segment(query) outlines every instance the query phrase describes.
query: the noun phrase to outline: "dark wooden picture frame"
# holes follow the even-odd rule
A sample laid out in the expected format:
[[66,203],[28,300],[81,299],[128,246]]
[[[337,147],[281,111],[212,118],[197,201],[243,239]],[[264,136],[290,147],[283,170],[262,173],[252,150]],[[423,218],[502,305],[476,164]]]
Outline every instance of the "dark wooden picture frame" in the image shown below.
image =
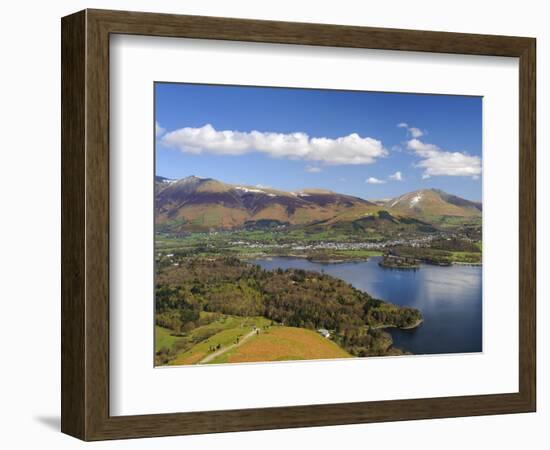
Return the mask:
[[[536,40],[531,38],[280,22],[98,10],[86,10],[62,18],[62,421],[62,432],[86,440],[114,439],[360,423],[526,412],[536,411],[536,165],[535,78]],[[519,393],[280,407],[253,409],[128,416],[109,416],[109,38],[110,34],[122,34],[375,49],[513,57],[519,58],[520,179],[519,228],[520,255],[519,266]]]

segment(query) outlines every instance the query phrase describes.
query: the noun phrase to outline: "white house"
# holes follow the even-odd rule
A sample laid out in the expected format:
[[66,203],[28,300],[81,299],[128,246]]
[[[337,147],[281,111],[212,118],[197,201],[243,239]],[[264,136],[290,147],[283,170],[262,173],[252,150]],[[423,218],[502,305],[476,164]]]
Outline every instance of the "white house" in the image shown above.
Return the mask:
[[317,330],[319,334],[326,338],[330,338],[330,332],[326,329],[322,328]]

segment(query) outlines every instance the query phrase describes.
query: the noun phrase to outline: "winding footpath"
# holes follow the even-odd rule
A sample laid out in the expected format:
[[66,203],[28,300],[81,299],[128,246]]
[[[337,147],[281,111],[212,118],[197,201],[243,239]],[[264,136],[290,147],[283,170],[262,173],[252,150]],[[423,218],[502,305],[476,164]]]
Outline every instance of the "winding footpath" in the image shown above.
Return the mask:
[[228,351],[238,347],[245,343],[249,339],[256,334],[257,334],[257,330],[253,330],[242,338],[239,342],[226,347],[208,355],[196,364],[205,364],[211,361],[217,357],[227,352]]

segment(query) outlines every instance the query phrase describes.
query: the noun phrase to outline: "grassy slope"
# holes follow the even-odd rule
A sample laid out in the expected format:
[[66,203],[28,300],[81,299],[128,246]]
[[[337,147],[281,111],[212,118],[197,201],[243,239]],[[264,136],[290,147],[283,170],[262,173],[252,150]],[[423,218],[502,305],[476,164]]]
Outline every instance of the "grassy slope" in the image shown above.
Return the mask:
[[300,328],[275,326],[255,336],[241,345],[214,359],[211,363],[263,362],[274,361],[327,359],[352,357],[346,351],[333,342],[314,331]]
[[171,330],[160,326],[155,326],[155,346],[157,350],[158,350],[164,347],[170,348],[177,342],[182,339],[181,337],[173,336]]
[[[289,360],[304,360],[341,358],[352,357],[346,351],[330,340],[323,337],[314,331],[300,328],[277,326],[270,326],[271,321],[262,317],[248,317],[224,316],[219,320],[197,328],[190,333],[186,338],[193,338],[199,341],[190,348],[180,352],[174,360],[170,361],[169,365],[187,365],[196,364],[211,353],[210,348],[220,344],[222,349],[235,343],[237,339],[251,332],[255,326],[260,330],[260,334],[252,337],[240,346],[232,349],[212,360],[209,364],[241,362],[263,362]],[[157,350],[163,347],[171,348],[175,344],[185,339],[184,337],[172,336],[170,330],[156,326],[156,346]]]
[[451,252],[451,260],[454,262],[470,263],[474,263],[477,264],[482,262],[482,254],[480,253],[466,252]]
[[466,225],[476,225],[481,226],[482,222],[481,216],[473,216],[465,217],[445,215],[428,215],[426,214],[421,217],[426,221],[444,229],[450,229],[460,227]]
[[[262,317],[247,317],[225,316],[219,320],[197,328],[190,332],[188,337],[198,342],[189,349],[178,354],[176,358],[170,362],[170,365],[182,365],[195,364],[208,355],[210,347],[215,347],[219,344],[221,348],[235,343],[236,339],[252,331],[254,326],[259,328],[267,325],[272,322]],[[157,343],[157,349],[159,348]]]

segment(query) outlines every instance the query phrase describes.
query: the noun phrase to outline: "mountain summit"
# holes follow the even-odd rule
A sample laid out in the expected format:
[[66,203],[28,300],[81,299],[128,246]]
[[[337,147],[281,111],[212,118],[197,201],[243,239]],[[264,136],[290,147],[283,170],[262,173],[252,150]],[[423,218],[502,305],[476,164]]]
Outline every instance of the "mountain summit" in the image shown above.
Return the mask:
[[405,194],[388,201],[383,205],[390,210],[404,214],[412,215],[433,216],[445,216],[472,217],[481,216],[482,210],[482,204],[477,202],[473,202],[437,189],[424,189]]

